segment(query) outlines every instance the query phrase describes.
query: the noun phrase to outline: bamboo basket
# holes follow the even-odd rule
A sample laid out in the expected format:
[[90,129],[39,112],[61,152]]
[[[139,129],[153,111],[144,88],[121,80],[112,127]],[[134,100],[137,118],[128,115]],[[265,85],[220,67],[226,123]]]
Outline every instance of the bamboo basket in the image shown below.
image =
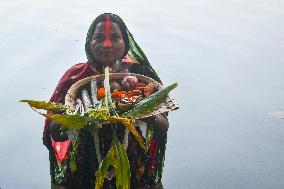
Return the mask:
[[[84,88],[89,88],[91,80],[95,80],[98,82],[102,82],[104,79],[104,75],[98,75],[96,76],[91,76],[80,80],[73,84],[67,92],[67,94],[65,98],[65,105],[69,105],[71,109],[75,110],[75,104],[76,100],[79,96],[79,91]],[[156,107],[154,111],[144,115],[141,117],[137,117],[137,119],[140,119],[153,116],[162,113],[164,113],[175,110],[179,108],[176,102],[172,98],[167,95],[165,99],[160,105]],[[139,81],[144,83],[147,84],[147,83],[152,82],[154,85],[156,89],[160,90],[164,87],[161,84],[149,77],[142,75],[130,73],[110,73],[110,81],[115,80],[123,79],[126,76],[136,76]]]

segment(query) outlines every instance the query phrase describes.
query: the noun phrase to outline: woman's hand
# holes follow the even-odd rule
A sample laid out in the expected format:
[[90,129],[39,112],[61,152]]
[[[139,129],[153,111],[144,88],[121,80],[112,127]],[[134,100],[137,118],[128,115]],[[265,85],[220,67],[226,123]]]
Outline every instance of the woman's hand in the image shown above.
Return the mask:
[[155,118],[156,126],[156,137],[160,138],[161,137],[165,135],[166,134],[169,127],[169,125],[167,117],[163,114],[158,114],[158,116],[157,114]]
[[68,140],[68,136],[66,134],[62,129],[62,126],[60,124],[53,122],[51,122],[49,129],[50,133],[55,141],[62,142]]
[[67,186],[63,185],[59,185],[51,183],[51,189],[67,189]]

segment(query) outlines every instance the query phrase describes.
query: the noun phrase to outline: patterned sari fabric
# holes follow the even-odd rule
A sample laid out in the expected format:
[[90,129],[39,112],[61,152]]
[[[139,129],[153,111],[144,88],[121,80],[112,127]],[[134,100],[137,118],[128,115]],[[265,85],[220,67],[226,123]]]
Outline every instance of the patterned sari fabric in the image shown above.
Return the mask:
[[[76,147],[76,155],[75,159],[76,169],[71,171],[70,156],[70,151],[74,146],[61,126],[51,122],[47,119],[45,122],[45,128],[43,134],[43,142],[49,150],[51,182],[57,185],[66,185],[71,189],[89,189],[94,188],[95,182],[95,171],[98,169],[100,161],[96,154],[94,137],[86,129],[81,129],[78,136],[79,143]],[[132,134],[127,134],[128,138],[128,144],[127,153],[130,165],[131,177],[131,189],[144,188],[161,182],[163,168],[165,156],[166,140],[166,135],[158,139],[155,135],[155,118],[143,119],[142,125],[147,125],[144,129],[138,123],[136,128],[143,138],[150,150],[146,153],[142,150]],[[67,70],[60,80],[50,100],[51,102],[63,103],[67,92],[71,85],[86,77],[102,74],[102,66],[95,62],[90,52],[86,49],[88,59],[88,63],[80,63],[73,66]],[[129,68],[129,72],[144,75],[152,78],[161,83],[161,81],[157,74],[148,61],[148,59],[135,41],[131,33],[127,30],[129,42],[129,50],[127,54],[122,60]],[[102,158],[106,155],[110,147],[112,139],[112,131],[108,125],[104,125],[98,133],[99,150]],[[115,177],[111,175],[110,169],[110,178],[105,180],[104,188],[115,188]],[[126,134],[123,126],[117,126],[118,139],[123,143]]]

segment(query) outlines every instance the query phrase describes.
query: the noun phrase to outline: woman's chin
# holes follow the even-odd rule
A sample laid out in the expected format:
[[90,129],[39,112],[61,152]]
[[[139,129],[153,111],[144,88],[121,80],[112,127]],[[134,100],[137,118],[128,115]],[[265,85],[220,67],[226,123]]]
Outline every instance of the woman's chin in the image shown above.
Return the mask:
[[111,61],[106,61],[101,63],[104,67],[108,67],[106,66],[112,67],[115,63],[115,61],[113,60]]

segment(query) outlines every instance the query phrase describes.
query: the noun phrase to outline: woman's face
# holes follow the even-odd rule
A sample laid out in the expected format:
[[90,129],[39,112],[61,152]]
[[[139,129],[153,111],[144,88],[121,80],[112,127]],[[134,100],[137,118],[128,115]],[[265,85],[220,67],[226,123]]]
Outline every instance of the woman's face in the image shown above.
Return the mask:
[[92,37],[91,46],[92,53],[95,58],[96,62],[97,61],[104,66],[112,66],[115,64],[116,60],[122,60],[125,49],[125,43],[123,39],[122,34],[118,25],[117,24],[112,22],[108,19],[104,22],[99,22],[96,27]]

